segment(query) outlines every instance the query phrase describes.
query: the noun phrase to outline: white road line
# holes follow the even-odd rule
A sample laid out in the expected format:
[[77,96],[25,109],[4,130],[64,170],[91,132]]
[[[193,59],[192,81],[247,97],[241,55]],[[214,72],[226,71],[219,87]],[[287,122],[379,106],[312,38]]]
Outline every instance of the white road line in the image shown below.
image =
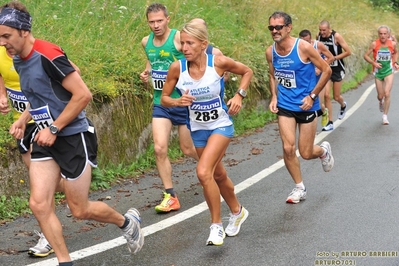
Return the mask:
[[[334,121],[334,129],[338,127],[358,109],[364,102],[375,87],[375,85],[373,84],[367,88],[357,102],[347,111],[344,119],[340,120],[338,120],[338,119]],[[319,143],[320,142],[328,135],[334,131],[323,131],[317,135],[315,139],[315,143]]]
[[[188,219],[208,209],[206,202],[204,202],[184,211],[179,213],[169,218],[143,228],[144,235],[147,236],[152,234]],[[126,241],[122,236],[111,240],[73,252],[70,255],[73,261],[76,261],[83,258],[97,254],[122,245],[126,245]],[[235,186],[235,192],[238,193],[257,183],[284,166],[284,161],[280,160],[274,164],[240,183]],[[344,119],[334,121],[334,128],[336,129],[360,107],[374,88],[376,86],[371,84],[365,91],[356,103],[347,111]],[[56,258],[51,259],[43,260],[34,264],[30,264],[27,266],[53,266],[59,264]],[[315,139],[315,144],[320,142],[333,131],[323,131],[317,135]]]

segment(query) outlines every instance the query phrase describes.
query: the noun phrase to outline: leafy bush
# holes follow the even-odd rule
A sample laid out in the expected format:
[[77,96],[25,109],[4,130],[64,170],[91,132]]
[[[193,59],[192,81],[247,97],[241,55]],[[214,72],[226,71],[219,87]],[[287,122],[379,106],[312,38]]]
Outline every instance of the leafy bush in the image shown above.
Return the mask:
[[12,123],[12,116],[11,112],[7,115],[0,115],[0,131],[1,129],[0,138],[0,154],[5,154],[5,150],[9,147],[14,145],[15,147],[15,141],[13,137],[8,133],[10,127]]
[[29,203],[26,197],[22,197],[16,196],[6,197],[5,195],[1,195],[0,198],[0,222],[10,220],[14,218],[23,214],[29,213],[30,215],[32,213],[29,207]]
[[373,5],[374,6],[382,9],[386,11],[398,11],[399,9],[399,0],[371,0],[371,2]]

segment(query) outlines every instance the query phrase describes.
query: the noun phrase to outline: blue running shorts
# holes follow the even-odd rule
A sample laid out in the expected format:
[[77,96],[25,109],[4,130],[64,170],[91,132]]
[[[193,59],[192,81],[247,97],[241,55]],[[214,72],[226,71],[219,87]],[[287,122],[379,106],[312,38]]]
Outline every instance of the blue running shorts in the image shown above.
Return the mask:
[[174,125],[183,125],[187,124],[188,115],[188,111],[187,107],[178,107],[168,108],[164,107],[161,105],[154,105],[153,108],[153,112],[152,117],[155,118],[164,118],[169,119],[172,123]]
[[195,147],[197,148],[201,148],[205,147],[210,136],[214,134],[219,134],[229,138],[232,138],[234,135],[234,125],[229,125],[231,126],[217,128],[213,130],[199,130],[191,132],[191,136]]

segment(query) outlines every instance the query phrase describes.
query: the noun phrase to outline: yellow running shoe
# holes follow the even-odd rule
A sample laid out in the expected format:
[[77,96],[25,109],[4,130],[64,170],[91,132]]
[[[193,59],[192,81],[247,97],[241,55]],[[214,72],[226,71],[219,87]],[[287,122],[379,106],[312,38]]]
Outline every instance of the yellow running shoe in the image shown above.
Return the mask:
[[164,198],[162,202],[154,208],[157,213],[168,212],[181,209],[180,208],[180,204],[177,196],[175,193],[175,197],[172,197],[171,194],[164,192],[163,191],[164,197]]
[[323,113],[322,116],[321,122],[321,126],[324,127],[326,126],[329,120],[327,119],[329,119],[328,116],[329,112],[328,114],[328,110],[329,109],[325,108]]

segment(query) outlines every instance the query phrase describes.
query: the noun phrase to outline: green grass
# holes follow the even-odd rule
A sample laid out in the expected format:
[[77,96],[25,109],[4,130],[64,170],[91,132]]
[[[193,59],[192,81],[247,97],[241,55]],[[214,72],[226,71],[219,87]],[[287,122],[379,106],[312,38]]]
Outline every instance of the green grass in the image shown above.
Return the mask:
[[[350,90],[356,88],[369,74],[370,76],[371,68],[372,67],[368,68],[369,67],[362,69],[355,73],[354,77],[351,80],[343,82],[341,91],[343,93]],[[331,92],[330,95],[333,95]]]
[[32,213],[29,207],[29,204],[26,196],[12,196],[8,197],[4,195],[0,195],[0,225],[3,223],[23,214],[30,214]]
[[[69,58],[79,66],[83,78],[94,95],[93,107],[100,109],[106,105],[120,108],[122,117],[104,117],[107,123],[119,128],[126,124],[133,125],[127,129],[122,128],[122,132],[107,132],[109,145],[113,145],[115,151],[108,147],[100,147],[99,154],[100,168],[93,171],[92,190],[107,189],[119,179],[133,178],[147,170],[155,167],[154,151],[151,143],[144,153],[136,157],[136,153],[128,154],[122,148],[130,145],[121,139],[128,132],[130,138],[139,139],[141,129],[150,121],[150,93],[139,80],[139,74],[144,68],[146,58],[140,43],[141,39],[150,32],[145,17],[145,8],[153,1],[135,0],[80,1],[74,0],[23,0],[33,17],[33,33],[36,38],[51,41],[61,46],[66,52]],[[388,24],[395,35],[399,35],[399,17],[394,13],[379,9],[374,9],[368,0],[353,0],[348,6],[348,1],[340,0],[333,1],[249,0],[244,1],[230,0],[211,1],[207,0],[166,0],[161,2],[168,7],[171,18],[170,27],[180,29],[184,23],[195,17],[201,17],[207,21],[211,43],[222,50],[224,54],[248,65],[253,69],[254,74],[245,108],[234,119],[236,136],[263,126],[277,117],[268,111],[268,106],[258,107],[258,102],[263,99],[266,103],[269,96],[267,66],[264,53],[266,48],[273,42],[266,27],[269,15],[276,10],[284,10],[293,17],[293,28],[292,35],[296,36],[302,29],[307,28],[316,36],[319,22],[324,19],[329,20],[332,27],[344,36],[354,54],[348,60],[348,72],[354,78],[344,82],[343,91],[356,87],[370,71],[370,66],[364,62],[362,55],[371,41],[377,37],[376,28],[381,24]],[[0,220],[14,217],[25,210],[27,195],[16,190],[14,198],[0,199]],[[4,150],[15,150],[15,141],[8,133],[8,129],[11,124],[11,116],[0,116],[0,151],[3,168],[7,166]],[[183,156],[175,139],[168,153],[172,161]],[[226,87],[226,96],[231,97],[237,89],[238,81],[230,81]],[[112,160],[123,157],[124,163]],[[119,95],[131,99],[127,104],[126,100]],[[123,153],[116,156],[112,152]]]
[[7,152],[6,151],[7,147],[14,145],[15,147],[15,141],[13,137],[9,134],[9,129],[12,123],[12,116],[11,111],[9,114],[5,115],[0,115],[0,154],[3,155]]
[[276,120],[277,118],[276,114],[271,113],[268,109],[266,112],[264,108],[255,108],[251,109],[245,109],[241,110],[237,116],[233,117],[235,130],[235,135],[241,135],[245,133],[249,133],[257,129],[262,127],[266,124]]

